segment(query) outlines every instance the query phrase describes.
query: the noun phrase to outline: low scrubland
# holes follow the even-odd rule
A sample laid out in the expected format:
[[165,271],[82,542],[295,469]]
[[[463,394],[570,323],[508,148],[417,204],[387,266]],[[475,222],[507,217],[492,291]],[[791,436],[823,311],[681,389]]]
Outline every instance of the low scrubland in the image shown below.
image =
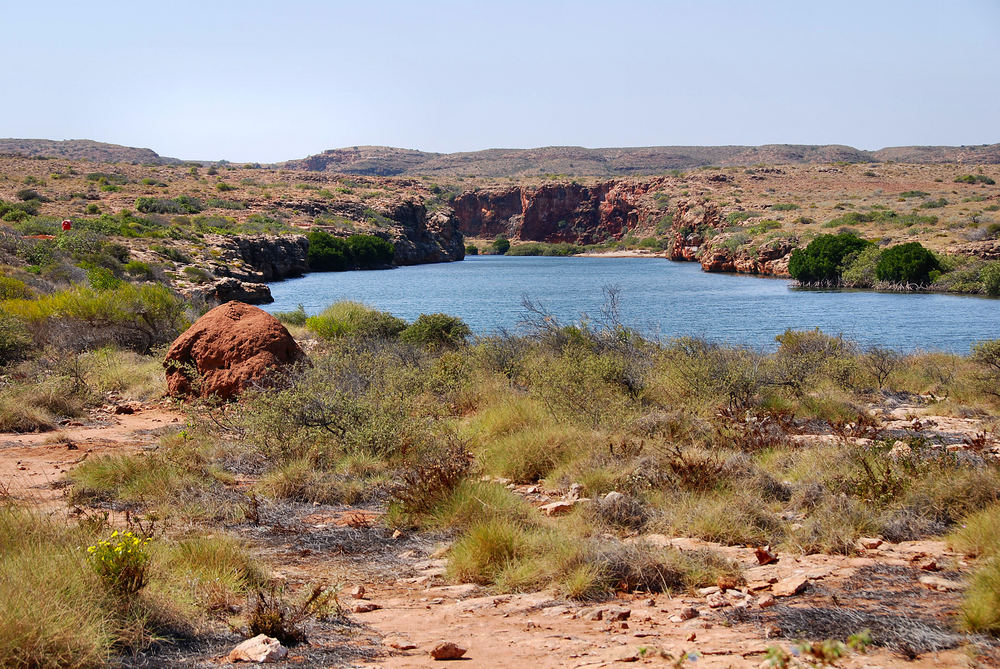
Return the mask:
[[[1000,386],[1000,342],[980,342],[968,356],[871,348],[819,331],[786,331],[770,352],[686,338],[663,341],[645,339],[618,319],[613,291],[601,318],[562,324],[541,306],[526,301],[521,332],[473,337],[461,319],[430,313],[410,323],[357,303],[338,303],[315,317],[298,310],[280,315],[299,338],[313,339],[309,362],[290,368],[281,384],[247,392],[235,404],[191,404],[186,423],[162,437],[158,449],[88,458],[69,473],[68,500],[86,513],[71,523],[27,511],[8,493],[0,510],[0,665],[91,666],[159,639],[197,635],[205,625],[224,624],[252,631],[294,609],[303,615],[329,615],[335,609],[328,593],[296,606],[274,593],[274,582],[231,531],[252,522],[260,504],[343,505],[381,510],[385,527],[449,537],[447,577],[505,593],[549,589],[569,599],[598,599],[619,592],[682,592],[743,578],[738,565],[713,549],[681,550],[643,539],[657,534],[804,553],[854,554],[860,537],[878,535],[892,542],[938,537],[977,559],[960,622],[968,630],[999,633],[1000,468],[991,450]],[[16,320],[0,392],[0,424],[5,431],[51,430],[63,418],[80,415],[109,392],[142,399],[161,393],[159,340],[132,335],[131,315],[116,314],[107,331],[129,335],[75,348],[51,333],[59,317],[77,332],[90,312],[15,301],[3,317]],[[120,539],[102,513],[126,510],[140,556],[108,576],[84,548]],[[985,431],[950,451],[920,419],[925,415],[979,418]],[[558,497],[572,489],[580,499],[565,516],[546,517],[512,486],[529,484]],[[885,428],[886,412],[902,405],[912,412],[891,431]],[[181,314],[161,306],[157,316],[178,330]],[[239,616],[229,604],[247,602]],[[73,300],[92,299],[83,289]]]

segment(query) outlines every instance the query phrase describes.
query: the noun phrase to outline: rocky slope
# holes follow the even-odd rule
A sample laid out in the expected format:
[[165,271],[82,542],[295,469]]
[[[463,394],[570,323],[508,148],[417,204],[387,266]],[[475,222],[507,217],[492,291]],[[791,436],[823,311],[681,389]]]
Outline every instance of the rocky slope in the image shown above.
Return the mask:
[[150,149],[131,147],[82,139],[68,140],[0,138],[0,154],[6,154],[30,157],[60,158],[95,162],[145,164],[174,164],[182,162],[178,159],[161,156]]

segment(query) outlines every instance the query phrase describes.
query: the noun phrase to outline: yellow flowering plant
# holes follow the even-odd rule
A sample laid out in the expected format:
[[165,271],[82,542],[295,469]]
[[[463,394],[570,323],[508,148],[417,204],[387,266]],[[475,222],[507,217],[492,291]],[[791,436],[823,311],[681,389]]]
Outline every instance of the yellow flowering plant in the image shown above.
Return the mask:
[[97,574],[117,593],[123,595],[134,595],[147,584],[147,568],[149,557],[146,547],[151,539],[147,537],[140,537],[130,531],[120,532],[115,530],[108,539],[101,540],[87,548],[89,562]]

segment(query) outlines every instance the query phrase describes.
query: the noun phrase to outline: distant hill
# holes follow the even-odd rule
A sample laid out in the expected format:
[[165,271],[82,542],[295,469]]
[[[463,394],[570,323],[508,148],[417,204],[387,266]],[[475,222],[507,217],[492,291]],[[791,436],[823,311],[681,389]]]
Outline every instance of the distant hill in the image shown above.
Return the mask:
[[866,151],[843,145],[686,146],[616,148],[550,147],[531,149],[490,149],[481,151],[445,154],[378,146],[361,146],[329,150],[300,160],[291,160],[278,165],[285,168],[362,175],[403,176],[423,175],[500,177],[557,174],[576,176],[617,176],[659,174],[674,169],[689,169],[708,165],[725,166],[776,164],[851,162],[878,162],[1000,164],[1000,144],[964,147],[922,146],[884,148],[876,151]]
[[150,149],[130,147],[90,140],[61,140],[0,138],[0,154],[19,155],[30,157],[47,157],[110,163],[119,162],[138,164],[174,164],[184,162],[175,158],[163,157]]
[[[705,166],[747,166],[759,164],[808,164],[841,162],[874,162],[1000,164],[1000,144],[955,147],[945,146],[906,146],[867,151],[843,145],[801,145],[774,144],[758,146],[674,146],[618,148],[548,147],[529,149],[494,149],[455,153],[435,153],[381,146],[360,146],[328,150],[308,157],[276,164],[280,168],[373,176],[411,176],[422,175],[504,177],[533,176],[550,174],[606,177],[659,174],[675,169],[682,170]],[[177,164],[185,161],[161,156],[152,150],[86,140],[0,139],[0,155],[11,154],[32,157],[51,157],[98,162],[117,162],[139,164]]]

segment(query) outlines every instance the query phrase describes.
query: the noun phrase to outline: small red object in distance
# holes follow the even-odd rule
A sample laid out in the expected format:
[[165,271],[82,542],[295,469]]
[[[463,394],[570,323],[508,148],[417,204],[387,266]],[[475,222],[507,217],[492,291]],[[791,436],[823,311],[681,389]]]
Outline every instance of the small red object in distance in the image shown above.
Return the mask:
[[71,229],[72,225],[71,221],[68,219],[62,221],[62,230],[64,231],[68,231]]

